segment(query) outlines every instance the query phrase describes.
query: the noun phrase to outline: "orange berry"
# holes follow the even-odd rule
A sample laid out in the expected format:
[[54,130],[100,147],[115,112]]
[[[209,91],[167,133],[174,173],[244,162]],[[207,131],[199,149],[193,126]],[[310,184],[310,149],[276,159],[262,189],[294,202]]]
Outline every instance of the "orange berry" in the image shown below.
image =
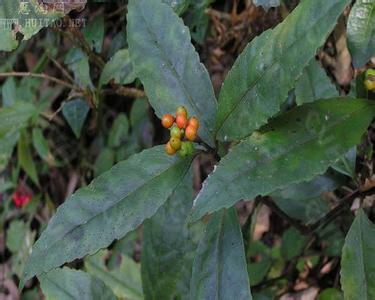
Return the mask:
[[185,115],[181,114],[178,114],[176,118],[176,122],[177,126],[181,129],[185,128],[187,124],[187,117]]
[[185,107],[183,106],[179,106],[176,111],[176,116],[180,115],[184,115],[187,119],[187,111]]
[[197,130],[194,126],[190,125],[186,128],[185,132],[185,136],[188,140],[193,141],[197,138]]
[[168,142],[165,147],[165,150],[168,155],[173,155],[177,152],[176,151],[172,146],[170,142]]
[[174,117],[170,114],[164,114],[162,118],[162,123],[163,127],[168,128],[169,128],[173,125],[174,121]]
[[198,130],[200,123],[199,125],[199,120],[195,117],[191,117],[188,122],[188,126],[191,126],[197,129]]
[[169,142],[173,149],[177,151],[178,150],[181,148],[181,140],[178,138],[172,137]]

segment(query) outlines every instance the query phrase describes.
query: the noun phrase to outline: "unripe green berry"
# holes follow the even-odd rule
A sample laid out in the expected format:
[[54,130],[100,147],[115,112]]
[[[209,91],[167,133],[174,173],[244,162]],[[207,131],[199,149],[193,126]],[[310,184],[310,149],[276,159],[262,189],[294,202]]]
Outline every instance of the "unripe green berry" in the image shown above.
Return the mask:
[[192,143],[190,142],[182,142],[181,144],[181,148],[179,152],[179,155],[182,157],[186,157],[192,155],[194,151],[194,147]]
[[186,141],[186,146],[188,151],[188,155],[192,155],[194,152],[194,146],[192,142],[188,141],[187,143]]
[[182,133],[180,129],[176,126],[173,126],[171,129],[170,133],[171,137],[180,139],[182,135]]
[[170,139],[170,143],[172,147],[176,150],[179,150],[181,147],[181,140],[178,138],[173,137]]

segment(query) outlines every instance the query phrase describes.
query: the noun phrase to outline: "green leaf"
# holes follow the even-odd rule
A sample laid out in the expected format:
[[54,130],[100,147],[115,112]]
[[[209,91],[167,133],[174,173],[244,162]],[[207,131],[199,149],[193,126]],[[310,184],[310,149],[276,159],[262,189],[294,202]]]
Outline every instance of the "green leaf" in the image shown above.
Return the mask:
[[192,175],[190,171],[185,178],[166,202],[151,219],[145,222],[144,227],[141,262],[142,266],[142,280],[144,293],[146,299],[181,299],[185,294],[177,290],[179,283],[184,280],[185,273],[188,273],[188,278],[191,278],[192,258],[197,245],[191,230],[187,227],[186,220],[192,206],[193,196]]
[[216,122],[217,136],[222,141],[239,139],[249,135],[256,129],[265,124],[267,119],[279,112],[281,104],[287,99],[288,93],[295,85],[303,70],[308,64],[316,52],[317,48],[321,46],[334,27],[337,19],[351,0],[316,0],[312,1],[303,0],[285,20],[274,29],[265,32],[250,43],[236,61],[232,69],[225,80],[220,93],[218,114]]
[[10,132],[14,132],[24,128],[27,126],[27,121],[37,112],[35,106],[30,103],[17,102],[13,106],[0,109],[0,138]]
[[48,144],[48,142],[44,136],[42,130],[39,128],[33,128],[32,133],[32,139],[33,145],[39,156],[43,159],[48,160],[51,155]]
[[102,85],[107,84],[110,80],[114,79],[114,83],[123,85],[131,83],[137,78],[134,71],[132,62],[130,58],[129,51],[128,49],[122,49],[115,53],[115,54],[105,65],[101,75],[99,83]]
[[114,121],[109,133],[108,141],[108,145],[115,148],[121,146],[125,141],[128,136],[129,130],[129,122],[127,116],[123,113],[119,113]]
[[241,229],[235,209],[232,208],[228,210],[222,210],[214,214],[211,218],[208,224],[204,235],[199,244],[194,261],[190,289],[190,299],[242,299],[247,300],[252,299],[248,275],[246,265]]
[[143,83],[151,105],[159,118],[166,113],[174,113],[179,105],[183,105],[187,108],[189,115],[196,116],[200,121],[201,126],[198,133],[201,138],[210,145],[214,145],[213,132],[217,106],[212,85],[207,70],[199,61],[199,57],[192,45],[189,30],[168,5],[164,4],[159,0],[130,0],[128,7],[128,39],[131,58],[137,75]]
[[318,62],[314,59],[312,59],[308,66],[304,69],[301,77],[297,83],[295,88],[296,102],[299,105],[306,103],[312,102],[317,99],[319,99],[331,97],[338,96],[338,92],[334,85],[323,69]]
[[29,139],[26,135],[25,133],[22,133],[20,138],[18,142],[17,151],[19,162],[22,168],[35,184],[39,186],[38,174],[37,173],[36,168],[33,157],[31,151],[31,144]]
[[354,178],[355,176],[356,159],[357,155],[356,147],[351,148],[346,154],[341,157],[338,162],[337,162],[333,165],[332,166],[333,169],[340,173],[348,176]]
[[270,121],[269,125],[263,128],[261,132],[256,132],[231,150],[227,156],[222,159],[217,167],[205,182],[202,189],[196,198],[191,219],[196,220],[208,213],[231,206],[241,199],[252,199],[258,195],[265,195],[291,184],[310,180],[315,176],[323,173],[342,155],[359,142],[375,113],[375,106],[373,102],[364,100],[356,100],[348,98],[332,98],[334,99],[321,100],[298,107]]
[[348,300],[367,299],[365,300],[375,299],[375,227],[367,217],[362,209],[360,209],[345,239],[345,243],[342,251],[341,268],[341,283],[344,294],[344,298]]
[[85,268],[87,272],[103,281],[107,286],[111,288],[114,293],[118,298],[125,299],[143,299],[142,285],[141,278],[141,273],[139,265],[133,261],[130,257],[123,255],[120,256],[121,260],[120,266],[111,270],[109,270],[105,264],[106,259],[108,256],[108,250],[103,250],[92,256],[87,257],[85,260]]
[[254,262],[250,262],[247,266],[249,277],[251,280],[251,285],[253,286],[258,284],[262,282],[265,276],[267,275],[272,264],[269,248],[259,241],[253,241],[248,246],[248,251],[247,255],[249,259],[250,258],[255,257]]
[[64,61],[68,67],[74,74],[74,78],[78,85],[82,88],[88,88],[93,89],[93,84],[91,80],[90,73],[89,58],[81,49],[73,48],[69,50]]
[[185,175],[191,164],[192,157],[183,159],[166,155],[164,151],[164,146],[159,146],[142,152],[133,156],[127,160],[119,163],[110,170],[92,181],[89,186],[80,189],[70,197],[61,205],[34,247],[25,270],[25,280],[62,264],[95,252],[100,249],[108,246],[113,240],[122,238],[129,232],[135,229],[146,219],[151,217],[173,192]]
[[99,15],[89,22],[88,23],[84,28],[83,26],[83,33],[86,40],[92,51],[97,52],[95,53],[100,53],[102,52],[102,48],[104,37],[105,26],[104,23],[104,19],[103,15]]
[[115,151],[110,148],[103,148],[100,153],[95,162],[95,175],[97,176],[109,170],[113,165],[115,161]]
[[207,10],[210,4],[216,0],[194,0],[189,7],[184,16],[184,21],[185,19],[186,24],[190,29],[191,35],[193,40],[201,44],[203,44],[205,40],[207,33],[209,25],[209,17],[207,13]]
[[161,0],[165,3],[172,7],[176,14],[180,15],[187,9],[189,5],[191,0]]
[[287,230],[283,233],[282,239],[281,252],[283,259],[288,260],[289,260],[301,254],[308,240],[308,237],[301,234],[299,231],[292,227]]
[[90,109],[86,101],[82,99],[75,99],[64,104],[63,107],[62,112],[64,116],[74,133],[77,138],[79,138],[81,133],[81,130],[85,121],[87,116]]
[[357,68],[361,67],[366,64],[375,53],[375,0],[357,0],[354,4],[348,19],[347,30],[348,46],[351,53],[354,66]]
[[142,121],[147,115],[149,109],[149,105],[147,99],[145,98],[138,98],[134,103],[131,109],[130,114],[130,123],[132,128],[133,128],[139,125],[138,123]]
[[[40,5],[38,1],[34,0],[30,1],[12,0],[2,0],[0,3],[0,17],[1,21],[0,32],[0,51],[11,51],[18,46],[18,42],[16,38],[17,31],[23,35],[23,40],[27,40],[40,31],[44,27],[48,26],[55,20],[63,16],[64,11],[60,10],[45,10],[42,5]],[[17,30],[11,28],[13,24],[17,24]],[[86,4],[82,1],[81,6]],[[67,13],[71,10],[67,10],[65,13]]]
[[28,230],[28,228],[26,224],[25,225],[25,231],[24,233],[22,242],[16,252],[13,252],[11,259],[12,270],[20,279],[22,276],[26,261],[30,253],[32,244],[34,243],[36,234],[36,231],[32,231]]
[[76,299],[89,300],[93,299],[110,300],[115,300],[116,298],[112,292],[101,280],[82,271],[75,270],[64,267],[64,268],[52,270],[46,274],[42,274],[38,278],[40,282],[42,290],[47,299],[70,300]]
[[5,169],[12,154],[13,150],[19,139],[20,134],[19,131],[27,126],[27,123],[30,118],[35,115],[37,111],[34,105],[27,103],[17,102],[11,106],[0,109],[0,172]]
[[17,89],[15,79],[12,77],[8,77],[10,78],[7,78],[2,87],[2,97],[3,107],[8,107],[12,106],[15,102],[17,98]]
[[318,300],[343,300],[344,298],[342,292],[337,289],[333,288],[327,288],[320,292],[317,299]]
[[323,216],[323,215],[329,211],[328,203],[323,199],[323,194],[329,192],[333,192],[335,189],[344,184],[344,180],[338,180],[328,174],[317,176],[310,181],[303,182],[286,186],[285,188],[274,192],[270,195],[275,203],[286,213],[290,216],[301,221],[306,224],[312,223]]
[[13,253],[15,253],[19,251],[23,244],[25,239],[27,229],[28,229],[26,223],[20,220],[15,220],[10,223],[10,225],[8,229],[7,228],[6,241],[6,247]]
[[254,5],[257,6],[261,6],[266,10],[267,10],[272,7],[275,7],[280,6],[280,0],[253,0]]
[[13,183],[9,181],[4,181],[3,178],[0,181],[0,193],[3,193],[8,190],[14,187]]
[[0,136],[0,173],[5,169],[8,164],[9,160],[12,156],[13,150],[18,141],[20,135],[18,131],[11,131],[6,134],[2,136]]

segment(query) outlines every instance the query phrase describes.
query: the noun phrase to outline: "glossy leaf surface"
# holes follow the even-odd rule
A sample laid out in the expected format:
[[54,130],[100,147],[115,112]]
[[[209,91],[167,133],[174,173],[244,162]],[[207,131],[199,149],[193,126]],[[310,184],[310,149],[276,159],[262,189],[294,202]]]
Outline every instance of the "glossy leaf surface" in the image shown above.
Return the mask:
[[128,38],[130,54],[137,75],[143,83],[150,102],[159,118],[166,113],[174,113],[179,105],[184,105],[187,109],[189,114],[197,117],[201,124],[198,134],[206,142],[213,146],[213,134],[216,111],[216,101],[208,72],[199,60],[199,56],[192,45],[189,30],[173,11],[171,7],[158,0],[130,0],[128,8]]
[[375,114],[375,105],[372,101],[337,98],[326,99],[303,105],[270,121],[269,125],[265,126],[261,132],[256,132],[241,143],[235,146],[220,162],[214,171],[205,182],[195,201],[192,215],[192,219],[197,220],[205,214],[230,206],[242,199],[252,199],[258,195],[265,195],[291,184],[310,180],[316,175],[324,173],[328,167],[355,145],[359,143],[363,134],[366,130]]
[[[179,289],[180,285],[188,284],[191,275],[192,264],[192,260],[197,244],[194,234],[193,228],[188,228],[186,220],[192,206],[193,196],[192,175],[190,171],[185,178],[167,201],[150,220],[145,221],[144,229],[143,244],[141,261],[142,267],[142,281],[146,299],[169,299],[180,298],[185,299],[186,295]],[[186,276],[188,282],[183,282]]]
[[375,0],[357,0],[354,4],[348,18],[347,31],[348,45],[351,53],[354,66],[358,68],[364,66],[371,57],[375,55]]
[[305,103],[313,102],[314,100],[331,97],[338,96],[338,92],[331,80],[327,75],[324,70],[316,60],[312,59],[308,66],[304,69],[301,77],[298,81],[295,88],[296,102],[299,106]]
[[145,151],[117,164],[109,171],[96,178],[86,187],[80,189],[67,199],[58,209],[34,247],[26,268],[25,275],[26,280],[33,276],[49,270],[62,264],[95,252],[100,249],[108,246],[113,240],[121,238],[139,226],[145,219],[150,218],[174,191],[185,175],[190,166],[192,158],[183,158],[166,156],[163,145]]
[[41,284],[41,288],[47,299],[70,300],[76,299],[89,300],[115,300],[116,298],[110,289],[100,280],[82,271],[75,270],[64,267],[64,268],[52,270],[51,272],[42,275],[38,277]]
[[334,27],[337,19],[350,0],[316,0],[312,1],[303,0],[285,20],[274,29],[265,32],[251,42],[237,59],[232,69],[228,74],[220,92],[218,112],[216,126],[218,138],[222,141],[240,139],[248,135],[266,123],[267,119],[276,114],[280,109],[280,105],[287,99],[288,93],[295,85],[297,80],[316,52],[317,48],[321,46]]
[[375,225],[372,224],[362,209],[360,209],[345,239],[345,243],[342,251],[341,270],[341,282],[344,293],[344,298],[348,300],[361,299],[369,300],[375,298]]
[[204,235],[199,244],[194,261],[190,289],[190,299],[239,299],[247,300],[252,299],[246,264],[244,249],[241,230],[236,211],[233,207],[231,209],[218,211],[212,216],[208,224]]
[[85,268],[88,272],[90,274],[102,280],[107,286],[111,288],[117,297],[123,299],[143,299],[143,295],[142,288],[140,268],[138,264],[133,261],[133,259],[125,255],[120,255],[121,262],[119,266],[109,270],[106,264],[106,259],[108,256],[108,250],[103,250],[85,259]]

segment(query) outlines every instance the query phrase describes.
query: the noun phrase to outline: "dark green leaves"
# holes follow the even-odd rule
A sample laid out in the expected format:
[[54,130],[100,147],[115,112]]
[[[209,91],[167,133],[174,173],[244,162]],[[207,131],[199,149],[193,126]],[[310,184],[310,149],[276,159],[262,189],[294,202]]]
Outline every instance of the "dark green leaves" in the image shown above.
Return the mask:
[[85,121],[90,108],[89,107],[86,101],[82,99],[75,99],[64,104],[62,112],[64,116],[74,133],[77,138],[81,137],[80,136],[81,130],[83,125]]
[[0,172],[5,168],[12,154],[14,148],[17,143],[20,136],[20,130],[28,126],[28,120],[34,116],[37,112],[36,108],[30,103],[17,102],[11,106],[4,108],[0,109]]
[[190,288],[190,299],[239,299],[247,300],[252,299],[249,282],[242,238],[241,230],[235,209],[232,208],[228,210],[222,210],[214,214],[211,218],[207,226],[204,236],[199,244],[194,262]]
[[375,226],[371,223],[362,209],[360,209],[346,237],[344,246],[342,251],[341,272],[341,282],[344,293],[345,299],[350,300],[362,299],[366,300],[375,299]]
[[72,300],[76,299],[87,300],[115,300],[116,298],[110,289],[100,280],[84,272],[67,268],[63,268],[61,269],[56,269],[46,274],[44,274],[38,277],[41,284],[41,288],[47,299]]
[[[166,202],[151,219],[146,221],[144,227],[144,231],[141,262],[142,266],[142,277],[143,287],[146,299],[180,299],[187,295],[178,288],[182,285],[189,285],[188,281],[191,275],[192,259],[196,244],[192,236],[192,232],[188,227],[186,223],[186,219],[190,211],[193,199],[192,176],[190,171],[185,178]],[[183,282],[187,276],[187,282]]]
[[288,92],[295,86],[296,81],[315,53],[317,48],[323,44],[327,36],[333,28],[339,15],[350,1],[346,0],[335,0],[329,1],[323,0],[305,1],[301,2],[295,10],[279,25],[275,29],[266,31],[250,43],[236,61],[232,69],[229,73],[222,88],[219,99],[219,107],[216,125],[218,138],[223,141],[243,138],[267,122],[267,119],[278,112],[281,104],[287,99]]
[[198,219],[207,213],[212,212],[224,207],[229,207],[241,199],[252,199],[258,195],[265,195],[287,185],[312,179],[315,175],[324,173],[328,167],[355,145],[359,143],[361,137],[375,114],[375,105],[370,101],[340,98],[316,101],[297,108],[271,121],[261,132],[257,132],[233,148],[229,154],[223,158],[211,176],[205,181],[204,185],[195,202],[193,213],[193,219]]
[[164,147],[160,146],[145,151],[115,165],[112,169],[93,180],[89,186],[80,189],[62,204],[44,232],[36,243],[25,270],[25,280],[47,271],[64,263],[94,252],[109,245],[113,240],[121,238],[141,224],[145,219],[150,218],[174,191],[185,175],[190,166],[192,158],[183,159],[167,156],[164,152]]
[[[18,31],[22,33],[24,40],[28,40],[42,28],[49,25],[56,19],[63,16],[65,12],[59,11],[45,11],[41,5],[36,1],[5,0],[1,0],[0,3],[0,18],[2,21],[0,28],[0,51],[10,51],[14,49],[18,46],[18,42],[16,38],[17,31],[11,28],[13,24],[17,24]],[[40,22],[41,18],[44,22]],[[29,22],[34,20],[36,22]]]
[[108,61],[103,70],[100,79],[100,85],[106,84],[112,79],[114,79],[114,82],[118,84],[128,84],[134,81],[136,77],[133,69],[133,65],[131,61],[128,49],[120,50]]
[[180,15],[180,14],[184,12],[189,5],[191,1],[192,0],[161,0],[165,3],[171,6],[176,13]]
[[92,256],[87,257],[85,260],[85,269],[92,275],[102,280],[107,286],[111,288],[116,296],[121,299],[143,299],[141,276],[139,265],[133,261],[130,257],[123,255],[120,256],[121,260],[121,265],[111,270],[106,267],[106,258],[108,258],[108,250],[103,250]]
[[29,138],[26,134],[27,133],[23,132],[19,140],[17,148],[17,152],[19,161],[20,164],[23,169],[36,185],[40,185],[39,184],[38,176],[36,168],[32,155],[31,148],[32,150],[31,143],[31,142]]
[[26,127],[28,121],[36,112],[35,106],[29,103],[18,102],[10,107],[0,109],[0,138],[10,132],[14,132]]
[[299,105],[306,103],[312,102],[317,99],[319,99],[337,96],[338,92],[334,85],[323,69],[315,59],[312,59],[308,66],[304,69],[301,77],[295,87],[296,103]]
[[159,0],[130,0],[128,8],[128,38],[130,53],[136,73],[143,83],[150,102],[159,118],[165,113],[174,113],[178,105],[184,105],[190,114],[198,117],[201,124],[198,135],[209,144],[213,146],[213,134],[216,110],[216,102],[209,76],[207,71],[199,61],[199,57],[192,45],[189,30],[168,5],[164,4]]
[[101,15],[96,17],[91,21],[89,22],[87,26],[83,27],[83,33],[87,42],[90,46],[91,50],[95,52],[100,53],[102,52],[102,48],[104,36],[105,27],[104,22],[104,17]]
[[358,68],[366,64],[369,59],[375,54],[375,0],[357,0],[353,6],[349,16],[347,28],[348,45],[352,56],[354,66]]
[[89,59],[87,55],[80,49],[76,48],[72,48],[68,52],[64,62],[68,67],[74,74],[74,78],[78,85],[82,88],[93,88],[93,84],[90,77],[90,70]]

